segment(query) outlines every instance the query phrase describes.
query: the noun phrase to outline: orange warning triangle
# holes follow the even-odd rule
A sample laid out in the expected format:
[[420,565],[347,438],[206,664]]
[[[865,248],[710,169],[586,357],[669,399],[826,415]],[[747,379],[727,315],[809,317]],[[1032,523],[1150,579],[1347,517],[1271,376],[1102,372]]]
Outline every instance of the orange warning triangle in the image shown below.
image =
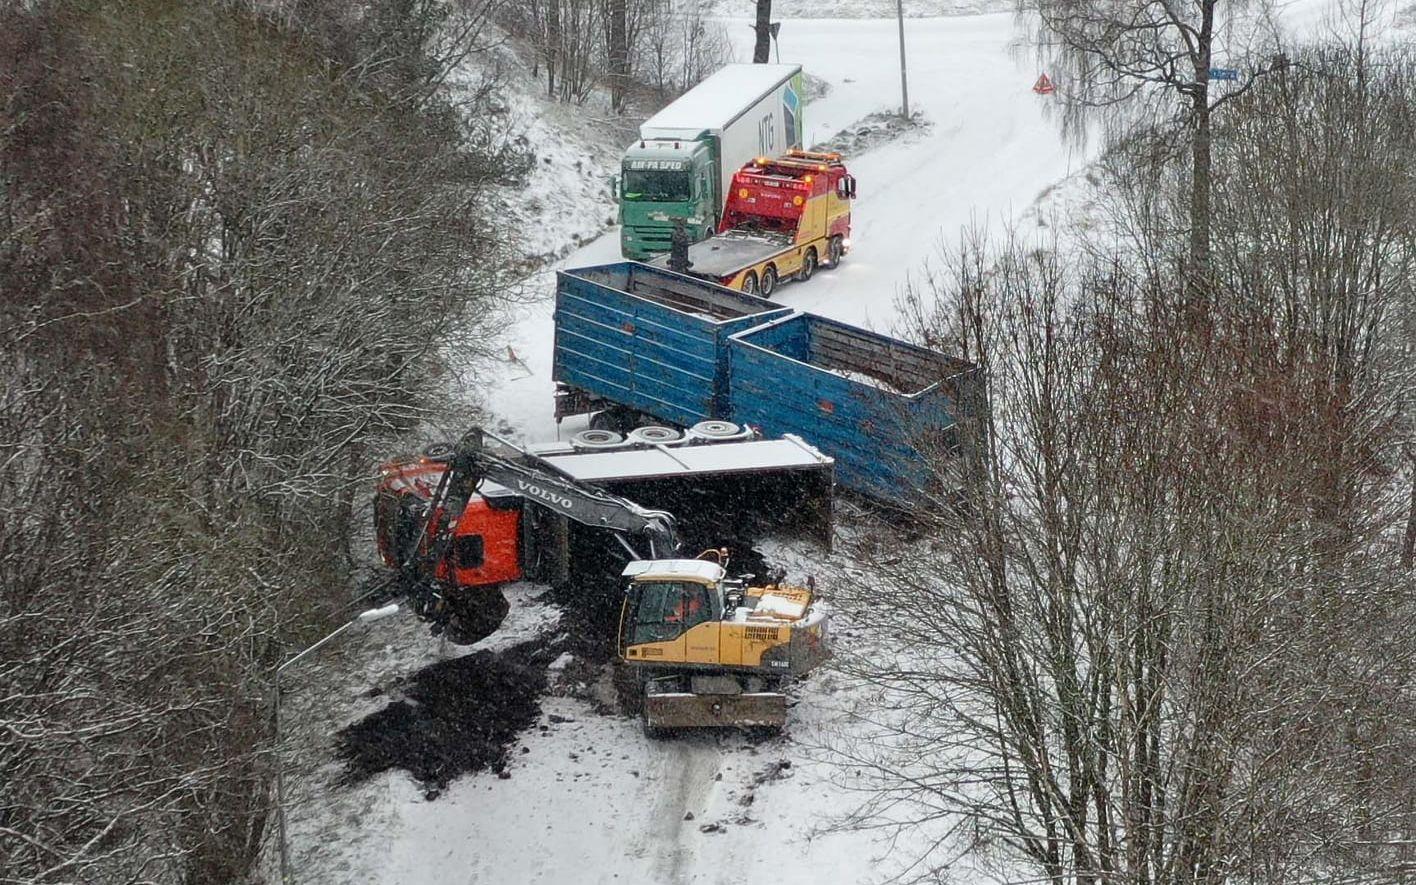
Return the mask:
[[1035,93],[1044,95],[1055,93],[1055,86],[1047,75],[1043,72],[1039,77],[1032,88]]

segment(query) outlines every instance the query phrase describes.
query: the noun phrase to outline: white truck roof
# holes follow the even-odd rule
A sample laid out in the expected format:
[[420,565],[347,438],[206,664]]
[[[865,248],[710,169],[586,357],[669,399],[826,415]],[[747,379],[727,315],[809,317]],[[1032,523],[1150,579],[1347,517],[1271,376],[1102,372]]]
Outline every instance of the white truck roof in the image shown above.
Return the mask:
[[640,129],[642,138],[695,134],[705,129],[721,131],[782,83],[799,73],[802,66],[795,64],[754,64],[738,63],[727,65],[707,78],[642,124]]
[[673,580],[685,579],[711,582],[721,581],[725,573],[721,566],[708,560],[694,559],[664,559],[628,562],[622,573],[622,577]]

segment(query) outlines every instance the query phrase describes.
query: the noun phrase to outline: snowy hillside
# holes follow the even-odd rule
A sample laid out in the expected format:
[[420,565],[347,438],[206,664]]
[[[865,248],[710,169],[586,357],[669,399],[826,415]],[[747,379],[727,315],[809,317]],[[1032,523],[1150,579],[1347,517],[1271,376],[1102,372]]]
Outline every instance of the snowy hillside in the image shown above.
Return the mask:
[[624,146],[633,137],[634,123],[611,113],[604,95],[594,95],[581,107],[545,98],[545,81],[534,77],[524,61],[531,51],[510,41],[470,59],[452,83],[454,89],[475,89],[485,77],[495,77],[503,115],[500,125],[532,158],[525,186],[498,188],[495,198],[503,216],[509,221],[529,267],[539,267],[592,240],[616,223],[616,205],[608,184]]

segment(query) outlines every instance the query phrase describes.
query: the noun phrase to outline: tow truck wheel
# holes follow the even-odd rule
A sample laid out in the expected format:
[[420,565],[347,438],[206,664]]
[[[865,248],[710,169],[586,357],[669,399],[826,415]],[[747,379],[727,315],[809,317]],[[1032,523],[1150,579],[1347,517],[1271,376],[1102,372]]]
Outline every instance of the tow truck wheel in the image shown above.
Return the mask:
[[828,256],[827,260],[823,265],[824,268],[829,270],[838,267],[842,259],[844,253],[844,249],[842,237],[838,235],[831,238],[828,245]]
[[813,247],[808,249],[803,258],[803,262],[797,276],[798,281],[803,282],[807,281],[813,276],[818,264],[817,250]]
[[775,289],[777,281],[777,272],[774,265],[768,265],[763,271],[760,286],[760,294],[764,297],[770,297]]
[[746,293],[755,295],[759,293],[757,276],[755,272],[749,271],[743,279],[741,286],[741,290]]

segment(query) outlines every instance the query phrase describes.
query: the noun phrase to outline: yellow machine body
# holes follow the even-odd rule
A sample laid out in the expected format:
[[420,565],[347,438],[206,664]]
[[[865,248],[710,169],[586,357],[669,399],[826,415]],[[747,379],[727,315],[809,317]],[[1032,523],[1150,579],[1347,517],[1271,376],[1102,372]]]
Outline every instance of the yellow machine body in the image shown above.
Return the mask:
[[657,729],[697,725],[762,725],[780,727],[785,721],[785,698],[779,690],[785,682],[804,675],[829,656],[828,616],[809,588],[785,586],[748,587],[726,580],[718,564],[701,560],[664,560],[631,563],[625,574],[630,578],[621,620],[620,659],[636,669],[645,688],[646,725]]

